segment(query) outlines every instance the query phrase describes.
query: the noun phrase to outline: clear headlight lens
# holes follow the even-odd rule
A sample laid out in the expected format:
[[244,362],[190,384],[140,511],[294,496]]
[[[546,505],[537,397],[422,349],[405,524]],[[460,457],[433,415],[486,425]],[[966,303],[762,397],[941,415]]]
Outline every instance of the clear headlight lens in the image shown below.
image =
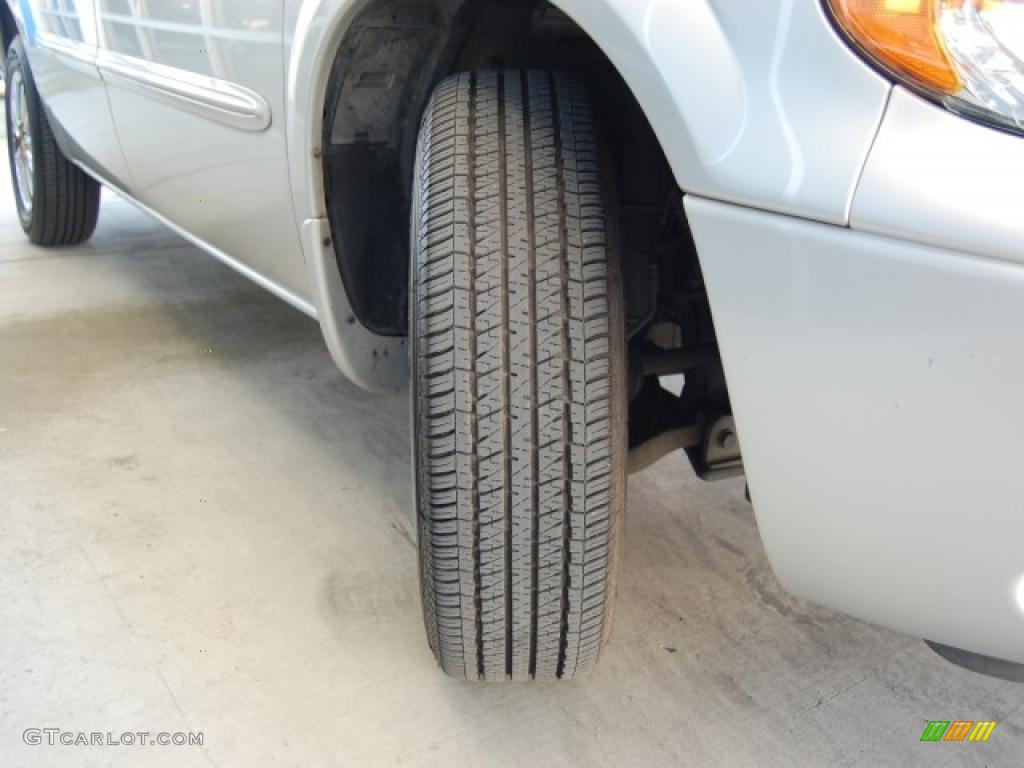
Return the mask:
[[952,109],[1024,133],[1024,0],[827,0],[841,28],[872,60],[909,85],[938,99]]

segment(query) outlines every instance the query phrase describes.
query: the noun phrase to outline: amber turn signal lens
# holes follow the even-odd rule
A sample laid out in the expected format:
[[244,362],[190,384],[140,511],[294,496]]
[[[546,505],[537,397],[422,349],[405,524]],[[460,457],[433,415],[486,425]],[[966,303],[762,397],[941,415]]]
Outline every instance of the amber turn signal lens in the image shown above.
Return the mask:
[[829,0],[837,21],[850,38],[875,60],[892,71],[915,84],[950,95],[959,92],[963,84],[940,38],[937,23],[938,0]]

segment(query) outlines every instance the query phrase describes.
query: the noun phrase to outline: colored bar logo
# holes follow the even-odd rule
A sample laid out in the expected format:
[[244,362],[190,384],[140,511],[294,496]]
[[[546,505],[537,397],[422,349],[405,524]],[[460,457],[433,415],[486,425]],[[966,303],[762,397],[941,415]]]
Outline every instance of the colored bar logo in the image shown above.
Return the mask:
[[988,740],[997,725],[997,721],[929,721],[919,741],[926,742],[944,741],[951,742],[976,741],[983,742]]

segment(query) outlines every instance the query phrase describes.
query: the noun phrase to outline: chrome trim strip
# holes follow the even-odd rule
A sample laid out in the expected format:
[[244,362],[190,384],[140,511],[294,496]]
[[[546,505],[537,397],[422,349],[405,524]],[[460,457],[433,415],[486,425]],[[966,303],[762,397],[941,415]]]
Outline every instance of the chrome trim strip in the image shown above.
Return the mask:
[[203,24],[199,26],[193,23],[184,23],[172,22],[135,15],[101,12],[99,16],[102,20],[126,26],[150,30],[171,32],[195,37],[200,36],[221,40],[234,40],[243,41],[248,44],[268,44],[281,45],[281,32],[263,32],[241,28],[222,27]]
[[72,163],[122,198],[166,226],[178,235],[211,255],[234,270],[313,319],[317,319],[318,313],[312,303],[273,281],[219,249],[197,237],[138,200],[111,181],[76,159],[72,159]]
[[97,47],[47,32],[39,31],[36,35],[36,40],[39,45],[53,53],[61,55],[72,60],[86,65],[95,70]]
[[108,83],[189,111],[199,116],[245,131],[258,132],[266,130],[271,125],[272,111],[269,103],[256,92],[234,83],[101,49],[95,61],[103,78]]

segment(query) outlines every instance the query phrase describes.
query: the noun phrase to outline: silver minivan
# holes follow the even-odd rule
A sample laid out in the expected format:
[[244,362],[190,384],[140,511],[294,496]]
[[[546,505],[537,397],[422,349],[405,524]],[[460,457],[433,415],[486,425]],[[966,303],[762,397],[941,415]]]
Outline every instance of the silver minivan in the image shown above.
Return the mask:
[[32,242],[51,247],[83,242],[95,228],[104,185],[319,322],[341,373],[371,391],[411,387],[423,611],[428,639],[445,672],[470,679],[568,679],[593,666],[609,633],[628,472],[682,450],[705,480],[744,473],[766,550],[782,584],[798,596],[928,639],[945,656],[984,671],[1020,677],[1024,659],[1024,408],[1024,230],[1019,182],[1024,176],[1024,0],[8,0],[0,4],[0,35],[6,62],[8,145],[20,221]]

